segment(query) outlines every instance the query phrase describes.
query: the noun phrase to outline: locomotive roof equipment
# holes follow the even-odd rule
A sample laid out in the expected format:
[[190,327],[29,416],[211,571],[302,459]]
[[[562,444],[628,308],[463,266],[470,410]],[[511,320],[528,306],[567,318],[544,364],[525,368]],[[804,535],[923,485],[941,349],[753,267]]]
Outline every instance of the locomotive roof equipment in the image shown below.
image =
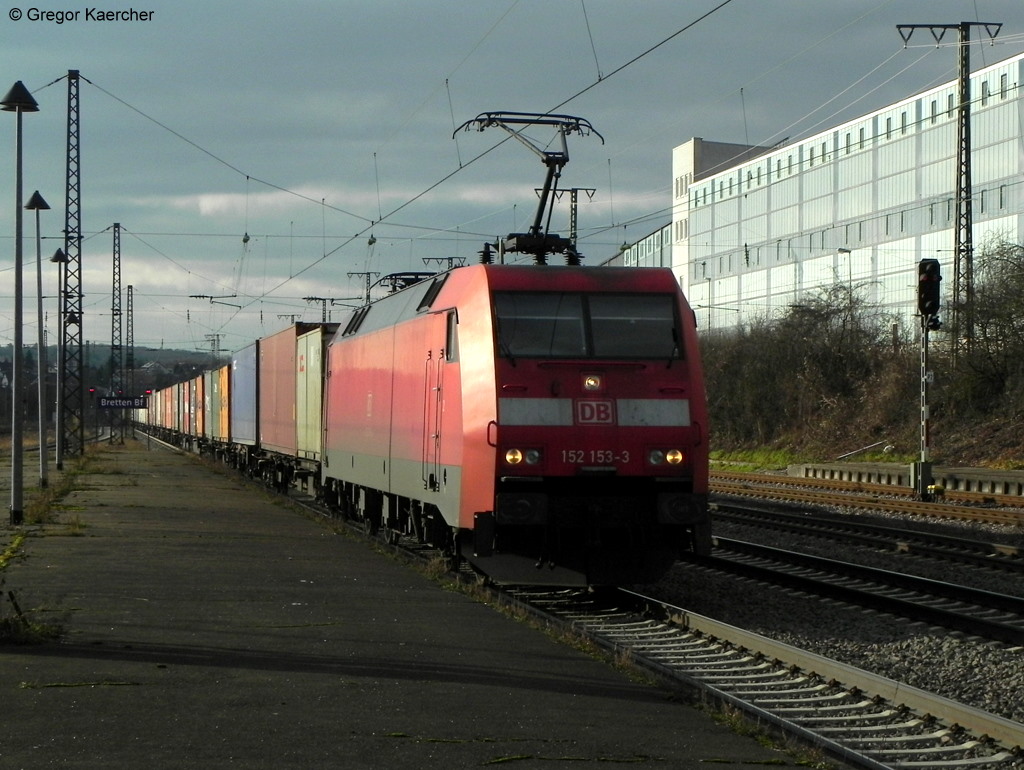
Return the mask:
[[[578,133],[584,136],[593,133],[604,143],[604,139],[585,118],[560,114],[495,111],[481,113],[475,118],[466,122],[453,133],[474,128],[480,132],[492,125],[502,129],[540,157],[547,169],[544,185],[540,192],[540,200],[534,222],[527,233],[512,233],[507,236],[505,250],[534,255],[536,264],[546,264],[546,255],[550,253],[565,253],[569,265],[579,264],[580,257],[573,242],[569,239],[549,233],[554,196],[562,169],[569,159],[566,137],[570,133]],[[525,126],[544,125],[557,127],[561,149],[555,150],[545,149],[524,136]]]

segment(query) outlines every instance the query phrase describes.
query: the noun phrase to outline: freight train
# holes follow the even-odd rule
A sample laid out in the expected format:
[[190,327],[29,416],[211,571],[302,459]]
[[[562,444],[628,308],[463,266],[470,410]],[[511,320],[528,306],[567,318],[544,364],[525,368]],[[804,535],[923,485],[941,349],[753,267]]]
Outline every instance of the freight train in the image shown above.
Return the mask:
[[216,456],[285,490],[295,486],[384,538],[408,537],[441,548],[454,562],[465,562],[496,582],[545,585],[605,585],[654,581],[686,553],[707,554],[711,541],[708,507],[708,416],[693,314],[669,269],[481,264],[452,268],[360,308],[339,324],[296,323],[233,354],[231,364],[154,393],[135,417],[142,428],[191,449]]

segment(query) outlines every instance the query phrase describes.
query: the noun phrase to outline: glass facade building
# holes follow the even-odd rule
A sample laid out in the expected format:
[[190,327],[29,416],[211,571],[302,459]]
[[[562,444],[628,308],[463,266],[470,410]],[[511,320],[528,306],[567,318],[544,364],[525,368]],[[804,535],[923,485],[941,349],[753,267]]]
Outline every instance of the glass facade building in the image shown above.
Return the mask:
[[673,263],[673,247],[671,235],[672,229],[670,225],[666,225],[637,242],[623,249],[622,256],[622,265],[629,267],[671,267]]
[[[709,144],[697,138],[673,150],[672,266],[704,329],[725,329],[786,308],[820,287],[847,282],[868,300],[909,318],[916,315],[917,264],[921,258],[937,258],[943,267],[945,293],[953,286],[958,178],[957,83],[953,81],[800,141],[773,149],[713,144],[720,155],[726,147],[738,161],[727,168],[706,161]],[[1024,244],[1021,189],[1024,153],[1020,83],[1024,67],[1024,54],[972,73],[971,104],[973,241],[975,252],[988,241],[998,239]]]

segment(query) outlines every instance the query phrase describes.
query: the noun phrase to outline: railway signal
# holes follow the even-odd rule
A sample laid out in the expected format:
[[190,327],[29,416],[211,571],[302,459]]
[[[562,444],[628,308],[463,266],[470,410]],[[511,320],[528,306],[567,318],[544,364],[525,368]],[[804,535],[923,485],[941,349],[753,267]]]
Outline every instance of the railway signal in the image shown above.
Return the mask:
[[[918,266],[918,308],[921,315],[928,319],[935,318],[939,312],[941,296],[941,268],[938,259],[922,259]],[[937,326],[929,325],[929,328],[937,328]]]
[[920,499],[927,501],[932,498],[932,463],[930,459],[930,416],[928,398],[928,388],[931,378],[928,366],[928,341],[929,331],[937,330],[941,325],[938,315],[941,297],[941,268],[938,259],[921,259],[918,266],[918,309],[921,316],[920,379],[920,460],[913,464],[911,471],[912,482]]

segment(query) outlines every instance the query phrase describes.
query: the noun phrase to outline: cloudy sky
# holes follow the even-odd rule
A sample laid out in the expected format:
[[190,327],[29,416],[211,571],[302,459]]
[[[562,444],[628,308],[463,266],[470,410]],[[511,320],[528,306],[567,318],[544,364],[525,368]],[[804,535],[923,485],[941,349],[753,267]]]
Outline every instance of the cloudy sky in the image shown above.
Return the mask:
[[[305,297],[333,299],[332,321],[364,292],[365,275],[434,269],[437,260],[474,259],[485,241],[530,227],[545,169],[538,157],[497,128],[455,133],[458,127],[484,111],[557,112],[584,117],[602,137],[571,135],[560,187],[595,188],[579,205],[580,251],[594,264],[669,220],[672,148],[692,138],[761,145],[799,139],[956,76],[955,30],[938,46],[927,30],[918,30],[905,47],[897,24],[1003,23],[994,45],[972,45],[973,69],[1018,54],[1024,46],[1024,8],[1019,0],[297,0],[162,0],[22,3],[10,0],[0,13],[1,92],[21,79],[39,103],[39,112],[24,115],[24,198],[38,189],[53,209],[41,214],[44,293],[49,333],[55,336],[56,270],[47,260],[63,242],[68,69],[80,70],[81,202],[85,339],[110,342],[113,223],[121,224],[122,286],[133,285],[135,346],[234,350],[299,318],[319,321],[325,304]],[[13,339],[15,115],[0,116],[0,346]],[[35,341],[35,213],[25,212],[25,342]],[[567,233],[568,205],[557,205],[551,229]],[[554,138],[550,129],[534,128],[527,135],[540,147]],[[97,16],[131,9],[130,19],[104,20]]]

